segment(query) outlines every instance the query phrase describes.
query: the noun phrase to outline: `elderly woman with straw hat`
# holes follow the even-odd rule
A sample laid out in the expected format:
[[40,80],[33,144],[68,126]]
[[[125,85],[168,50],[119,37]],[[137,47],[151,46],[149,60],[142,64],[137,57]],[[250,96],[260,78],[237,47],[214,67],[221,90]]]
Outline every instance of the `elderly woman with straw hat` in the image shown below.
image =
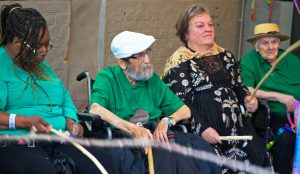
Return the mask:
[[[288,173],[290,169],[293,155],[295,140],[295,134],[293,129],[291,129],[293,126],[292,119],[288,120],[288,116],[293,117],[293,113],[295,108],[295,101],[300,99],[300,79],[298,76],[300,72],[300,59],[296,56],[292,54],[288,54],[283,60],[278,63],[276,68],[267,80],[262,85],[256,93],[256,97],[262,99],[267,100],[270,107],[271,115],[270,126],[273,132],[276,136],[276,142],[273,147],[273,163],[276,172],[283,173]],[[254,35],[248,38],[247,41],[253,45],[255,49],[245,54],[241,62],[242,78],[251,93],[258,83],[274,64],[276,60],[285,50],[279,49],[281,41],[289,40],[289,37],[280,33],[279,25],[272,23],[264,23],[255,26],[254,31]]]

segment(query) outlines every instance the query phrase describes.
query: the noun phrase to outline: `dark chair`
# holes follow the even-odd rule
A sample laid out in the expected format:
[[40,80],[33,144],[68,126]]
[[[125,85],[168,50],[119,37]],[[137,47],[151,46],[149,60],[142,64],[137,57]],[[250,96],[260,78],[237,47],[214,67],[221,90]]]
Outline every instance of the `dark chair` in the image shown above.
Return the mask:
[[[89,112],[91,104],[91,94],[92,88],[94,81],[91,77],[89,72],[86,71],[79,73],[76,79],[79,81],[86,79],[87,85],[88,101],[87,106],[86,106],[84,111],[80,113],[78,113],[78,117],[82,124],[85,130],[84,136],[89,137],[103,137],[110,139],[112,138],[112,132],[107,122],[103,121],[100,116],[92,114],[89,114]],[[171,130],[176,130],[185,133],[189,132],[188,131],[184,123],[183,125],[182,122],[180,122],[174,126],[171,127]]]
[[84,136],[87,137],[97,137],[111,139],[112,137],[112,132],[107,122],[101,120],[101,116],[89,113],[90,108],[91,104],[91,93],[92,87],[94,80],[91,79],[89,72],[85,71],[79,74],[76,79],[79,81],[86,79],[87,83],[88,102],[86,106],[84,111],[82,112],[77,113],[78,117],[81,122],[81,123],[85,130],[84,132]]
[[272,152],[269,148],[268,150],[267,144],[272,141],[275,137],[274,133],[273,132],[270,127],[270,123],[271,115],[270,109],[267,101],[259,99],[258,102],[258,107],[257,111],[252,114],[251,120],[255,131],[257,135],[261,137],[265,142],[265,143],[267,150],[267,158],[265,162],[267,164],[271,164],[271,166],[269,168],[274,171],[274,169],[272,165]]
[[270,128],[270,118],[271,120],[270,110],[269,106],[266,100],[258,100],[258,107],[257,111],[253,113],[251,118],[253,125],[254,128],[257,134],[265,140],[266,144],[271,140],[275,137],[274,136]]

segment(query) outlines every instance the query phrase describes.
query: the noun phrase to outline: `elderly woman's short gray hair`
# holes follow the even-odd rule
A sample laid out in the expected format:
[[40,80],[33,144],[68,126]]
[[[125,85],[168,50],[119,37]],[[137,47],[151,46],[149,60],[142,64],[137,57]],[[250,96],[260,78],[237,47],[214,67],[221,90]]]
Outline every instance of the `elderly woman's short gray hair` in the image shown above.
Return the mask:
[[[258,38],[253,41],[252,44],[255,49],[258,50],[258,47],[260,42],[262,38],[265,38],[263,37],[259,38]],[[278,40],[280,43],[280,39],[276,37],[273,38],[279,39]]]
[[200,4],[195,4],[189,7],[185,10],[184,14],[180,16],[176,24],[176,35],[179,36],[180,40],[185,44],[187,44],[186,36],[185,36],[188,31],[189,27],[189,21],[195,16],[202,13],[208,13],[209,15],[209,11],[207,7],[207,6],[204,5],[199,3]]

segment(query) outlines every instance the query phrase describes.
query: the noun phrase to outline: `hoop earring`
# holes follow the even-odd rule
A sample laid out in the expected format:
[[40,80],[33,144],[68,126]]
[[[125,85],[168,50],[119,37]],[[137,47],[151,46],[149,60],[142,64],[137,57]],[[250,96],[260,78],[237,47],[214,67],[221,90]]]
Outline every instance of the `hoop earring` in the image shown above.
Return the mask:
[[11,13],[13,10],[21,8],[22,7],[14,7],[10,10],[9,14],[11,14]]

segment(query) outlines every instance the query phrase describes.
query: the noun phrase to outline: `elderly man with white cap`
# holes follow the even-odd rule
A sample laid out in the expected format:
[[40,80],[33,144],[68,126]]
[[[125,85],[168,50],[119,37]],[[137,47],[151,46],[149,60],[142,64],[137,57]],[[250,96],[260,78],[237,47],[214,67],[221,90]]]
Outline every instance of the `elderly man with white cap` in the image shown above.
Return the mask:
[[[190,110],[169,88],[166,84],[161,81],[159,76],[154,72],[150,60],[150,47],[155,41],[155,37],[139,33],[127,31],[123,31],[114,37],[111,44],[111,49],[115,58],[117,59],[118,66],[110,66],[100,71],[96,78],[92,92],[92,101],[91,112],[100,114],[101,118],[116,128],[115,131],[119,130],[128,134],[134,138],[150,140],[155,140],[165,143],[169,141],[167,133],[168,129],[179,121],[190,118]],[[154,164],[156,173],[219,173],[219,168],[215,165],[190,158],[181,156],[157,149],[154,149]],[[175,132],[175,140],[180,139],[188,142],[192,147],[208,151],[212,151],[211,147],[203,140],[191,134],[186,134]],[[158,121],[162,115],[166,116]],[[156,127],[152,126],[157,122]]]
[[[293,54],[288,54],[282,61],[281,60],[271,75],[262,85],[256,94],[256,98],[267,100],[270,107],[271,115],[270,126],[277,139],[272,149],[273,155],[273,162],[275,171],[281,173],[289,173],[294,150],[295,138],[295,134],[293,128],[293,123],[288,121],[287,115],[290,115],[292,119],[293,117],[295,105],[295,99],[300,100],[300,80],[299,75],[300,59]],[[242,78],[245,84],[248,88],[250,92],[253,92],[258,83],[274,64],[277,59],[285,50],[279,49],[281,41],[289,40],[289,37],[280,33],[279,25],[272,23],[264,23],[255,26],[253,35],[246,40],[254,45],[255,49],[245,54],[241,62]]]

